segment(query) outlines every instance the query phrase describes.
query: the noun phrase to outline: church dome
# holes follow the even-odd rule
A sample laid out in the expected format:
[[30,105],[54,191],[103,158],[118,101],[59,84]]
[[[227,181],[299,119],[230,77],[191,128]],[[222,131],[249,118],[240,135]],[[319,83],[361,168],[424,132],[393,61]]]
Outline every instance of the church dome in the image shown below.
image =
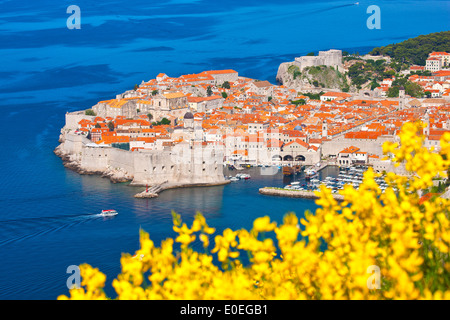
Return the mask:
[[192,113],[191,112],[187,112],[184,116],[185,121],[187,119],[194,119],[194,117]]
[[298,131],[302,131],[302,127],[298,125],[296,126],[295,126],[294,130]]

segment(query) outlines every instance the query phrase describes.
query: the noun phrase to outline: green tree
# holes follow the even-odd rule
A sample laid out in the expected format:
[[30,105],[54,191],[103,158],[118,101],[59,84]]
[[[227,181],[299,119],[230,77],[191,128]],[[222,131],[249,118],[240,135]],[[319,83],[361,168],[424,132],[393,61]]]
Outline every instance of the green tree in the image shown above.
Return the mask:
[[92,116],[96,116],[96,114],[92,109],[88,109],[86,110],[85,111],[85,115]]
[[114,124],[111,120],[110,123],[109,121],[107,125],[108,127],[111,132],[114,131],[115,127],[114,128]]
[[160,122],[161,125],[170,125],[171,121],[166,118],[162,118],[162,120]]
[[222,88],[229,89],[230,89],[230,83],[227,81],[226,81],[222,84]]
[[300,105],[305,105],[306,103],[307,102],[303,99],[298,99],[300,100],[291,101],[291,103],[297,106]]
[[150,113],[148,113],[147,116],[150,122],[153,118],[153,115]]
[[154,96],[158,94],[158,89],[157,91],[156,89],[152,91],[152,95]]
[[306,55],[307,56],[315,56],[315,53],[313,52],[311,52]]
[[373,90],[378,87],[380,87],[380,84],[378,82],[374,81],[372,81],[371,86],[371,90]]
[[450,52],[450,31],[444,31],[442,32],[434,33],[426,35],[421,35],[415,38],[412,38],[397,44],[391,44],[387,46],[375,48],[369,53],[375,55],[387,55],[397,62],[402,63],[421,65],[425,65],[426,60],[430,52],[439,51]]
[[228,95],[227,94],[226,92],[222,92],[221,94],[224,99],[226,99]]
[[101,127],[102,126],[98,123],[96,123],[95,125],[95,129],[96,128],[100,129]]
[[388,89],[388,94],[386,95],[390,98],[398,97],[399,95],[399,86],[393,86]]
[[210,97],[213,93],[211,86],[208,86],[207,91],[208,92],[206,92],[208,97]]

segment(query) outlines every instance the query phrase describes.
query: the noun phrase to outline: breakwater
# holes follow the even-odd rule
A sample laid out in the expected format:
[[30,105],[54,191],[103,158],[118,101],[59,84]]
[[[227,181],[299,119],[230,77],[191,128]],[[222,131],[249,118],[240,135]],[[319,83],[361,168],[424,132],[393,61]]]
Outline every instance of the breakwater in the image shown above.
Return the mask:
[[[285,197],[296,198],[313,199],[317,199],[319,198],[315,193],[311,191],[293,190],[288,190],[277,188],[266,187],[264,188],[259,189],[259,193],[264,195],[275,196]],[[344,196],[343,196],[339,194],[333,194],[333,198],[338,201],[344,201]]]

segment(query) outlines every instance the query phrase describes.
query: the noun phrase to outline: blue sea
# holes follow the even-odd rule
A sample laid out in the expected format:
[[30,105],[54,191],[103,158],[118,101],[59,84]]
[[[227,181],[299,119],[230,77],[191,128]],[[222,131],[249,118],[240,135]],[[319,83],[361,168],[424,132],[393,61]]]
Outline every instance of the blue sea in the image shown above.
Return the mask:
[[[144,200],[132,198],[140,190],[123,184],[112,184],[109,180],[96,176],[81,176],[63,167],[61,160],[53,154],[66,112],[89,108],[100,100],[109,99],[141,82],[154,78],[161,72],[174,76],[214,69],[235,69],[243,76],[274,82],[278,65],[310,52],[334,48],[356,53],[366,53],[374,47],[398,42],[423,34],[449,30],[450,5],[448,1],[359,1],[359,6],[352,1],[287,0],[283,1],[152,0],[108,1],[15,1],[1,0],[0,5],[0,136],[1,140],[0,151],[0,299],[55,299],[59,294],[67,294],[67,266],[88,263],[107,274],[106,292],[114,298],[111,282],[120,272],[119,261],[122,253],[133,253],[138,247],[139,228],[146,230],[158,245],[162,239],[173,237],[171,210],[176,210],[188,224],[198,210],[205,215],[209,224],[220,232],[229,227],[234,229],[251,228],[254,219],[265,214],[280,224],[285,213],[293,211],[302,216],[305,210],[315,210],[316,204],[309,200],[268,197],[258,195],[258,188],[266,186],[282,186],[287,182],[280,173],[273,176],[260,175],[257,167],[250,170],[253,179],[217,187],[168,190],[155,199]],[[379,5],[382,29],[367,29],[368,5]],[[78,5],[81,13],[81,29],[68,29],[66,23],[71,13],[65,12],[70,5]],[[115,208],[120,215],[106,220],[97,215],[102,209]]]

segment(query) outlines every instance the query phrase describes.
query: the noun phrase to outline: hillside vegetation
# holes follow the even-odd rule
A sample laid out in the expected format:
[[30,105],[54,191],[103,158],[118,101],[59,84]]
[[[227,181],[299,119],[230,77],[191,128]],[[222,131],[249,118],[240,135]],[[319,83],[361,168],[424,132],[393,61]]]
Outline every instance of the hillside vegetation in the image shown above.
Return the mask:
[[429,54],[434,51],[441,52],[450,52],[450,30],[441,32],[418,36],[396,44],[392,44],[382,47],[376,47],[368,54],[375,55],[386,55],[397,61],[411,64],[424,65]]

